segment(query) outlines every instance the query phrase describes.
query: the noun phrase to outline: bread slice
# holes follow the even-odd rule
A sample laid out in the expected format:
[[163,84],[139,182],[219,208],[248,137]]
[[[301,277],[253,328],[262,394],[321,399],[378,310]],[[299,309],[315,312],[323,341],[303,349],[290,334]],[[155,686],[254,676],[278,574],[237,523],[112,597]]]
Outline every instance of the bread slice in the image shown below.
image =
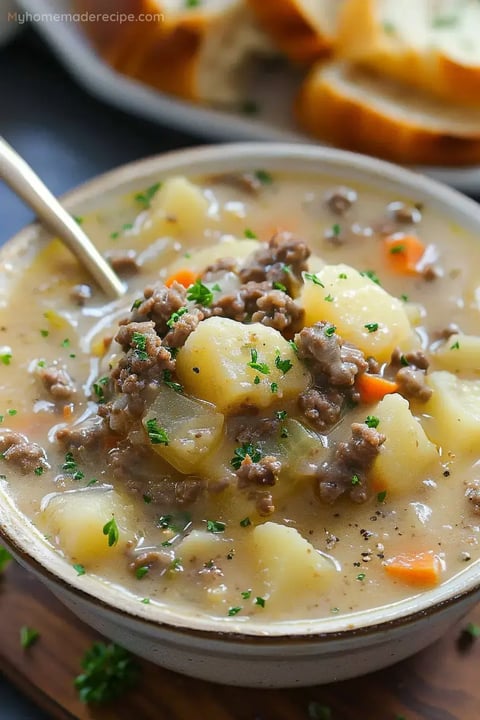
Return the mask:
[[131,14],[129,21],[117,22],[110,20],[84,23],[86,30],[95,47],[108,63],[120,72],[144,82],[166,93],[199,102],[230,105],[240,104],[244,99],[246,72],[253,57],[261,55],[270,56],[278,54],[268,37],[259,28],[250,9],[244,0],[202,0],[190,3],[186,0],[120,0],[113,13],[111,0],[74,0],[78,11],[114,14]]
[[315,65],[305,80],[297,100],[296,113],[301,126],[316,137],[348,149],[382,157],[401,163],[456,166],[480,163],[480,109],[456,107],[392,80],[386,79],[351,64],[341,61]]
[[328,55],[332,50],[337,27],[338,13],[345,0],[247,0],[264,30],[269,34],[277,47],[296,63],[309,64],[321,57]]
[[338,56],[353,62],[358,62],[381,73],[422,89],[450,101],[480,106],[480,2],[476,0],[347,0],[340,13],[336,51]]

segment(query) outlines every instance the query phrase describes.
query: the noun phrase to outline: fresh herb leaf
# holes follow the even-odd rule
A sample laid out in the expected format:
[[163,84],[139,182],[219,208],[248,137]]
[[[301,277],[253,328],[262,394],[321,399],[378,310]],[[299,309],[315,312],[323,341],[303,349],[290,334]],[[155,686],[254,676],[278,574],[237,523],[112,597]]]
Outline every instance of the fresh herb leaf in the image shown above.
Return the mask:
[[202,282],[198,277],[197,280],[188,288],[187,293],[187,299],[207,307],[212,304],[213,298],[213,294],[211,290],[206,286]]
[[352,475],[351,484],[352,486],[356,486],[360,484],[361,483],[360,479],[357,474]]
[[387,495],[387,491],[386,490],[379,492],[377,495],[377,500],[379,503],[383,503],[385,500]]
[[292,274],[292,271],[291,266],[286,264],[282,264],[281,267],[282,272],[283,272],[287,274]]
[[365,573],[360,573],[356,576],[356,580],[361,581],[363,581],[365,579],[366,575]]
[[274,282],[272,286],[273,288],[274,289],[279,290],[286,293],[287,291],[287,289],[285,285],[279,282]]
[[380,279],[379,278],[375,271],[371,270],[366,270],[359,273],[363,276],[366,276],[376,284],[381,285]]
[[44,337],[48,337],[49,335],[49,331],[45,329],[41,329],[40,332],[41,336]]
[[269,185],[273,183],[273,179],[272,175],[268,172],[262,169],[260,169],[255,171],[254,175],[261,183],[265,185]]
[[257,374],[254,379],[254,384],[259,385],[261,381],[260,382],[260,378]]
[[105,397],[104,386],[109,383],[109,377],[105,376],[98,379],[96,383],[93,383],[92,388],[94,392],[97,397],[97,400],[100,404],[105,402]]
[[400,254],[404,253],[406,249],[404,244],[398,244],[397,245],[393,245],[390,249],[390,253],[393,254]]
[[74,685],[79,693],[80,700],[85,703],[98,704],[106,703],[120,696],[135,683],[139,676],[139,670],[130,653],[121,647],[113,643],[108,645],[97,641],[85,654],[81,663],[83,672],[75,678]]
[[251,525],[251,521],[249,517],[244,517],[240,522],[240,526],[245,528]]
[[329,294],[323,298],[327,302],[332,302],[334,301],[334,297],[330,294]]
[[241,595],[242,599],[249,599],[251,596],[252,590],[249,590],[241,592]]
[[295,353],[298,354],[298,347],[296,343],[292,340],[290,340],[288,341],[290,346]]
[[77,224],[82,225],[84,218],[80,216],[73,216],[73,218]]
[[258,352],[254,347],[251,351],[251,361],[247,363],[248,366],[257,371],[263,374],[269,374],[270,370],[268,364],[258,362]]
[[34,474],[38,476],[40,476],[42,475],[44,471],[44,467],[43,466],[39,466],[34,469]]
[[11,554],[8,552],[4,546],[0,545],[0,574],[4,571],[7,566],[11,561],[13,559]]
[[261,451],[258,447],[250,443],[243,443],[240,447],[236,448],[234,452],[234,456],[231,460],[231,464],[234,469],[238,470],[243,462],[247,456],[255,463],[259,462],[262,456]]
[[464,632],[468,634],[471,638],[476,639],[480,637],[480,626],[471,622],[470,621],[465,628]]
[[272,382],[270,386],[271,392],[273,394],[274,394],[278,392],[278,385],[276,382]]
[[187,529],[191,522],[191,514],[188,512],[179,512],[174,515],[170,514],[160,516],[157,522],[158,527],[170,530],[175,533],[180,533]]
[[171,380],[171,373],[169,370],[165,370],[163,374],[163,380],[166,386],[170,387],[172,389],[176,392],[178,393],[182,393],[183,391],[183,386],[179,383],[175,382]]
[[326,329],[325,327],[324,334],[325,336],[329,337],[333,336],[336,330],[336,326],[332,325],[329,325]]
[[244,234],[245,238],[252,239],[257,239],[257,235],[249,228],[247,228],[244,230]]
[[407,295],[406,294],[402,294],[401,293],[400,298],[403,302],[408,302],[408,298],[409,299]]
[[118,526],[116,522],[115,517],[112,517],[103,527],[103,534],[108,537],[108,546],[110,547],[114,546],[118,543],[119,537],[119,531]]
[[143,598],[141,601],[142,604],[150,604],[150,598]]
[[238,614],[242,609],[241,607],[237,606],[235,607],[233,607],[229,608],[227,615],[230,616],[234,616]]
[[72,566],[75,571],[76,571],[77,575],[78,576],[82,576],[87,573],[86,572],[85,567],[81,564],[75,564]]
[[433,19],[432,23],[432,27],[439,29],[447,28],[451,28],[457,25],[459,21],[459,15],[449,15],[441,16],[439,15]]
[[207,520],[207,532],[209,532],[215,534],[223,533],[226,526],[224,522],[218,521]]
[[0,355],[0,360],[3,364],[8,366],[9,365],[11,364],[12,354],[13,353],[4,353]]
[[172,313],[172,314],[166,324],[169,328],[173,328],[174,324],[178,321],[181,316],[188,312],[188,308],[186,307],[182,307],[177,311]]
[[255,599],[254,604],[259,606],[263,608],[265,607],[266,600],[262,597],[257,596]]
[[137,298],[133,303],[130,309],[132,311],[137,309],[141,306],[143,302],[143,298]]
[[340,273],[338,276],[339,279],[347,279],[347,274],[345,273]]
[[61,345],[62,347],[67,348],[70,346],[70,340],[69,338],[65,338],[62,342]]
[[312,273],[304,272],[303,275],[304,280],[308,280],[312,282],[314,284],[323,288],[324,288],[324,285],[317,276],[316,274]]
[[377,428],[381,420],[377,417],[372,415],[368,415],[364,421],[366,425],[370,428]]
[[457,341],[450,346],[450,350],[453,350],[460,349],[460,345],[458,341]]
[[67,452],[65,456],[65,461],[63,465],[62,466],[62,470],[63,470],[70,473],[77,471],[77,464],[72,453],[73,452]]
[[217,292],[221,292],[222,289],[218,283],[215,283],[211,288],[211,290]]
[[147,433],[150,440],[151,444],[157,445],[162,444],[166,446],[169,444],[169,438],[166,430],[159,426],[156,418],[152,418],[146,421]]
[[9,416],[13,416],[17,415],[18,411],[15,409],[9,409],[8,408],[7,413]]
[[145,504],[149,504],[153,501],[152,500],[151,496],[147,494],[143,494],[143,500]]
[[141,566],[137,568],[136,569],[135,574],[137,578],[137,579],[141,579],[146,575],[147,575],[149,571],[149,567],[147,566]]
[[188,8],[192,8],[199,7],[201,3],[201,0],[185,0],[185,7]]
[[280,434],[280,436],[283,440],[284,439],[289,437],[289,433],[287,428],[286,427],[282,427]]
[[285,410],[280,410],[275,413],[277,419],[281,421],[285,420],[287,416],[287,411]]
[[94,478],[93,478],[87,483],[86,487],[90,487],[94,485],[98,482],[98,479]]
[[331,232],[334,237],[339,237],[339,236],[341,232],[341,227],[338,223],[334,223],[331,228]]
[[280,356],[280,351],[276,351],[275,364],[276,368],[280,370],[284,375],[293,368],[293,363],[288,359],[282,360]]
[[145,207],[143,208],[149,208],[151,201],[161,186],[161,182],[159,182],[152,185],[142,192],[137,193],[134,197],[135,200],[140,203]]
[[40,634],[38,630],[31,628],[27,626],[22,626],[20,629],[20,643],[23,649],[27,649],[34,645],[39,638]]
[[311,701],[308,706],[308,716],[309,720],[332,720],[332,715],[331,710],[328,706],[322,705],[315,701]]
[[376,332],[379,328],[379,324],[377,323],[368,323],[363,326],[368,330],[369,333]]

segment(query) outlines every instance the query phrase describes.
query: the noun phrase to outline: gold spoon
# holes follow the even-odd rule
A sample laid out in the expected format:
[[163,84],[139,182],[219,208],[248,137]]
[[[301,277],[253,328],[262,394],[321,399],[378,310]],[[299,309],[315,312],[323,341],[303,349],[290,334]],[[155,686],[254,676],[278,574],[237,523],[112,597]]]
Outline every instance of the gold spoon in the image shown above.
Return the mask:
[[40,179],[33,170],[13,148],[0,135],[0,176],[23,201],[32,208],[44,226],[63,241],[96,281],[106,294],[115,298],[121,297],[127,289],[78,224],[62,206]]

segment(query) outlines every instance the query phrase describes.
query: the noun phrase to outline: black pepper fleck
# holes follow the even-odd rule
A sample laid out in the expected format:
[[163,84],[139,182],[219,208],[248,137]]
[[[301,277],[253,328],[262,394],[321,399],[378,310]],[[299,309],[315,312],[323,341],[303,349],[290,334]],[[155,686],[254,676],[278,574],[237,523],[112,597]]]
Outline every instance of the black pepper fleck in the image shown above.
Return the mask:
[[200,369],[197,367],[193,367],[192,369],[194,373],[198,374],[200,373]]

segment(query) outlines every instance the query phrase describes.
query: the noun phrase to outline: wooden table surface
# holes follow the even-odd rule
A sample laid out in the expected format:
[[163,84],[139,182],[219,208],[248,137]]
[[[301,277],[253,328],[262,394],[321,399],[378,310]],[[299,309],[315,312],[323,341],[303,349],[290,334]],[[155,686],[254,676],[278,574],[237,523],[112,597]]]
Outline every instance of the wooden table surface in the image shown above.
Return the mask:
[[[323,686],[291,690],[256,690],[221,686],[180,676],[140,660],[141,676],[138,685],[113,705],[94,708],[88,707],[79,702],[72,680],[80,671],[80,661],[84,653],[98,636],[78,620],[52,596],[50,592],[13,561],[0,578],[0,670],[56,719],[105,720],[410,720],[478,720],[480,716],[480,640],[458,641],[467,622],[480,623],[480,606],[436,644],[414,657],[383,671],[350,681]],[[20,645],[19,630],[24,625],[37,629],[41,635],[36,644],[25,651]]]

